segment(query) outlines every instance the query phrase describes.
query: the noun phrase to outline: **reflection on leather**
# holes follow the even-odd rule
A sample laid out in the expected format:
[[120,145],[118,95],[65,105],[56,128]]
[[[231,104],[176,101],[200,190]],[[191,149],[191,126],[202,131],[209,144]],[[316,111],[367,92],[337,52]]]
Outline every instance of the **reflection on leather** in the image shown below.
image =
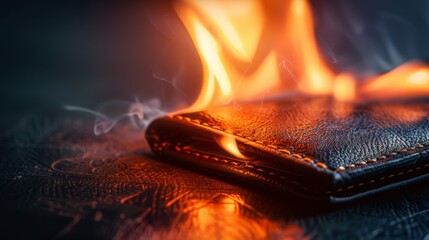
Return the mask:
[[[13,138],[1,142],[0,195],[2,211],[6,226],[2,233],[9,231],[34,238],[64,237],[68,238],[161,239],[250,239],[271,238],[276,239],[335,238],[354,236],[358,238],[420,239],[424,237],[429,226],[427,215],[429,188],[411,189],[404,193],[366,202],[334,209],[330,207],[306,202],[296,202],[283,198],[276,198],[260,192],[255,192],[160,162],[142,154],[140,147],[141,133],[125,127],[105,136],[93,137],[91,126],[78,121],[65,121],[61,124],[31,119],[21,123],[18,131]],[[8,225],[20,226],[18,231]]]
[[336,102],[328,97],[302,97],[282,101],[264,102],[262,109],[260,103],[242,105],[242,110],[237,110],[230,105],[211,109],[198,113],[185,114],[184,116],[215,126],[255,139],[266,145],[273,145],[316,160],[325,163],[329,168],[334,169],[389,154],[394,151],[411,148],[429,142],[429,113],[429,102],[424,100],[415,100],[395,102],[347,103]]

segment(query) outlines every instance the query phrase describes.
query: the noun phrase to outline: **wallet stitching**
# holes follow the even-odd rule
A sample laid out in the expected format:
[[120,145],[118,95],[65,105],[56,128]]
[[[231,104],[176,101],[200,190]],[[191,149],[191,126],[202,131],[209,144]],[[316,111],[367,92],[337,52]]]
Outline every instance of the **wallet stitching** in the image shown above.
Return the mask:
[[250,137],[245,136],[239,133],[236,133],[230,130],[227,130],[215,125],[210,125],[210,124],[196,119],[192,119],[188,117],[184,117],[179,115],[173,116],[173,117],[179,120],[188,122],[200,125],[224,132],[239,137],[244,138],[254,143],[260,144],[270,148],[277,151],[281,154],[287,154],[291,158],[309,163],[313,166],[323,169],[327,169],[339,172],[345,170],[354,168],[358,166],[364,166],[370,163],[374,163],[380,160],[385,160],[389,157],[393,157],[401,153],[405,153],[412,152],[418,148],[423,148],[429,144],[424,143],[422,144],[418,144],[412,147],[399,150],[400,151],[393,151],[386,155],[383,155],[375,158],[371,158],[367,160],[362,160],[354,164],[350,164],[346,166],[340,166],[335,169],[331,169],[325,164],[321,162],[318,162],[308,157],[304,157],[300,154],[296,153],[291,154],[291,151],[274,145],[266,145],[261,141],[256,140]]
[[[310,191],[317,194],[321,193],[327,195],[334,193],[337,193],[355,188],[362,187],[365,185],[371,184],[395,177],[400,176],[404,174],[409,173],[416,171],[429,167],[429,163],[425,164],[425,165],[407,169],[397,173],[382,176],[376,179],[371,179],[358,183],[346,186],[336,189],[332,191],[320,192],[313,189],[309,189],[298,182],[293,180],[289,180],[285,177],[274,172],[266,170],[262,168],[256,168],[253,166],[247,164],[241,167],[251,171],[255,170],[259,172],[263,172],[266,173],[272,177],[276,177],[282,181],[286,180],[288,183],[299,186],[302,189],[306,191]],[[219,161],[229,165],[237,166],[240,162],[235,161],[200,153],[196,151],[190,150],[186,150],[181,148],[177,145],[173,148],[178,152],[182,151],[189,155],[193,155],[196,157],[201,157],[206,159],[210,159],[215,161]],[[157,149],[162,152],[163,146]],[[165,148],[167,145],[162,144]]]
[[[324,192],[320,192],[313,190],[315,189],[310,189],[304,186],[298,182],[293,180],[289,180],[284,176],[278,174],[272,171],[268,171],[262,168],[258,168],[251,165],[249,165],[245,164],[245,165],[241,167],[250,171],[254,171],[263,172],[269,175],[278,179],[282,179],[280,181],[286,181],[291,184],[298,186],[303,190],[307,191],[311,191],[313,193],[319,193],[328,194],[332,193],[330,191]],[[210,156],[210,155],[200,153],[194,150],[186,150],[181,148],[177,145],[176,144],[174,148],[176,152],[183,152],[189,155],[193,155],[196,157],[201,157],[206,159],[210,159],[215,161],[225,163],[223,164],[233,165],[234,167],[238,166],[241,162],[239,162],[219,157]],[[161,151],[164,149],[160,147],[156,150]]]

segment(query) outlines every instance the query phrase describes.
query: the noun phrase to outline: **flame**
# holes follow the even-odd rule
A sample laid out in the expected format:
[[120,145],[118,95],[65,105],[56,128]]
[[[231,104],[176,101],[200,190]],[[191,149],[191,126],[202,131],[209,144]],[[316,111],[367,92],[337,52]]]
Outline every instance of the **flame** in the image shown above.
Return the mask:
[[189,33],[201,58],[204,76],[199,96],[192,105],[184,111],[195,111],[203,109],[209,106],[236,101],[263,98],[269,93],[273,94],[289,91],[297,91],[309,94],[330,94],[336,99],[342,101],[352,101],[358,99],[379,99],[425,95],[429,94],[429,67],[422,63],[407,63],[385,74],[369,78],[362,84],[358,84],[354,76],[346,73],[335,73],[327,67],[326,63],[320,53],[314,33],[314,27],[311,8],[309,2],[305,0],[239,1],[210,1],[184,0],[178,2],[175,6],[176,11]]
[[[334,78],[332,71],[327,67],[318,50],[313,30],[313,24],[311,10],[308,2],[303,0],[281,1],[198,1],[182,1],[174,5],[178,14],[188,31],[200,56],[204,75],[201,89],[198,99],[185,111],[194,111],[203,109],[211,105],[226,103],[232,100],[245,100],[265,97],[267,93],[274,94],[283,92],[287,90],[300,91],[313,94],[327,94],[331,92]],[[277,14],[272,14],[273,9]]]
[[224,135],[220,137],[219,137],[218,141],[217,141],[220,146],[229,153],[238,158],[242,159],[246,159],[247,157],[243,155],[239,149],[238,148],[236,140],[234,136],[228,136]]
[[[267,94],[273,95],[289,91],[301,92],[306,94],[331,95],[338,101],[349,101],[423,95],[429,94],[429,67],[419,63],[408,63],[380,76],[375,76],[359,83],[353,75],[346,73],[335,73],[328,67],[319,50],[315,36],[312,11],[308,0],[276,0],[266,1],[260,0],[236,1],[183,0],[175,3],[175,10],[189,33],[200,57],[203,71],[203,81],[199,95],[192,105],[181,111],[186,112],[203,110],[209,106],[241,101],[260,99],[264,99]],[[220,141],[226,150],[235,156],[244,158],[237,147],[234,139],[225,138]]]
[[429,95],[429,66],[418,62],[410,62],[402,65],[391,71],[381,75],[368,79],[366,83],[361,88],[362,95],[366,96],[367,98],[374,99],[402,98],[407,97]]
[[333,84],[333,91],[332,93],[335,99],[342,101],[351,101],[355,98],[356,94],[356,80],[351,74],[343,73],[336,76],[335,80]]
[[291,38],[294,54],[301,55],[295,58],[300,68],[300,77],[306,81],[306,89],[302,89],[307,92],[315,94],[320,93],[326,94],[332,92],[332,83],[334,75],[325,64],[320,55],[315,37],[311,10],[308,2],[304,0],[293,0],[291,3],[291,11],[287,14],[290,18],[288,26],[288,30],[291,31],[287,36]]

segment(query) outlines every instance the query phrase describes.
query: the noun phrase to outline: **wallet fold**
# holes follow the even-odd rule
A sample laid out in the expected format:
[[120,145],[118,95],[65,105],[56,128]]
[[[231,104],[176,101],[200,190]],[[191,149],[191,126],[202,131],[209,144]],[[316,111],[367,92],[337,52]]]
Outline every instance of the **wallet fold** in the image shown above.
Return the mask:
[[[429,99],[425,98],[380,102],[350,103],[338,102],[329,97],[319,96],[299,96],[289,99],[243,104],[239,109],[228,105],[197,112],[175,115],[155,120],[148,128],[146,135],[154,154],[164,161],[192,168],[202,172],[245,183],[261,189],[286,193],[293,197],[333,202],[346,202],[409,184],[429,177]],[[245,158],[229,153],[221,143],[221,139],[232,139]]]

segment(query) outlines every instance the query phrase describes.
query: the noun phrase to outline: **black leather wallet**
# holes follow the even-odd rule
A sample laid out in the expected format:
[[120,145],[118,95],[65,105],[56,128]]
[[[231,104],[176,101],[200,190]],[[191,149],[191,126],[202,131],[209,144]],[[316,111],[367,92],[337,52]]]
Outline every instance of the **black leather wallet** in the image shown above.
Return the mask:
[[[210,109],[199,112],[170,116],[154,121],[147,130],[147,138],[155,154],[162,160],[194,168],[204,173],[209,173],[248,183],[256,187],[289,193],[297,197],[334,202],[346,202],[409,184],[429,177],[429,98],[424,98],[392,101],[357,103],[343,103],[335,101],[329,97],[309,97],[302,96],[293,98],[260,103],[247,103],[239,110],[229,105]],[[227,153],[218,141],[223,138],[231,138],[235,140],[238,148],[246,157],[240,157]]]

